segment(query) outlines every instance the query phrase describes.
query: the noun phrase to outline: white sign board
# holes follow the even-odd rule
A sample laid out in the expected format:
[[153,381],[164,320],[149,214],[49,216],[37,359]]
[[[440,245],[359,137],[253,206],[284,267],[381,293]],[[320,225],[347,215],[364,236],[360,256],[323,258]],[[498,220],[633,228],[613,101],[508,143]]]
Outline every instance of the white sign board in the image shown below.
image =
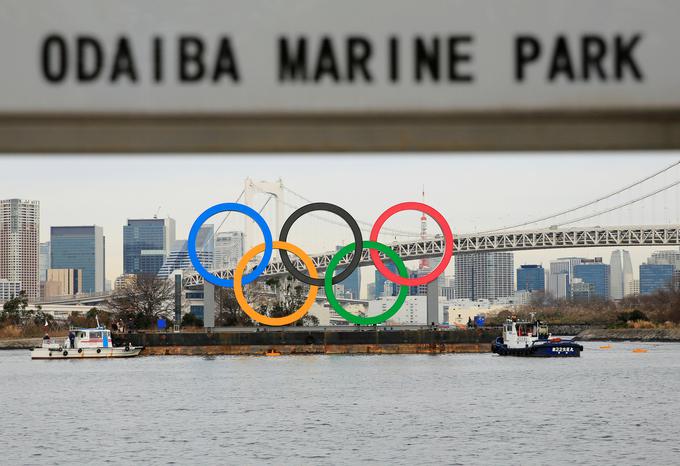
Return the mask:
[[264,114],[368,112],[447,112],[470,111],[680,109],[680,2],[673,0],[173,0],[0,0],[0,113],[119,113]]

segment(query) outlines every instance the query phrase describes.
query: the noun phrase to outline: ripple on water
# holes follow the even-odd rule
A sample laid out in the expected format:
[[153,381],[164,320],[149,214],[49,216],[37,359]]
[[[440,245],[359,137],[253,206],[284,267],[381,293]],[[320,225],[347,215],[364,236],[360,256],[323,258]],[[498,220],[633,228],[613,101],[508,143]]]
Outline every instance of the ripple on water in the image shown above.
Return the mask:
[[578,464],[675,464],[680,430],[680,344],[660,344],[642,356],[629,353],[634,344],[615,344],[611,351],[597,351],[599,344],[587,344],[582,358],[571,360],[508,359],[486,354],[473,355],[315,356],[279,358],[199,357],[154,357],[106,361],[30,361],[26,351],[0,351],[0,401],[2,408],[3,464],[69,464],[85,445],[96,449],[98,462],[149,464],[486,464],[569,461]]

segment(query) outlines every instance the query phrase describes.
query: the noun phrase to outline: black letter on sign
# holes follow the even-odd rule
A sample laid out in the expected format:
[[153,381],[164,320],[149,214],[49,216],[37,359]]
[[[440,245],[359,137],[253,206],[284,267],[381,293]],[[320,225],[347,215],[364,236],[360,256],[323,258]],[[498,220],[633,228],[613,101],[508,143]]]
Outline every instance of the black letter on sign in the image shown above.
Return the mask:
[[[101,45],[96,39],[90,36],[80,36],[77,40],[77,60],[78,64],[77,69],[77,77],[80,82],[89,82],[95,80],[100,74],[102,67],[102,60],[103,58]],[[88,67],[86,63],[88,56],[93,57],[93,61]]]
[[632,55],[633,49],[637,44],[641,38],[641,34],[638,33],[633,36],[628,43],[624,43],[623,38],[619,35],[616,36],[615,41],[615,52],[616,74],[617,79],[621,80],[623,77],[624,67],[628,67],[637,81],[643,81],[643,76]]
[[515,81],[524,81],[525,77],[525,66],[530,63],[536,61],[539,57],[541,53],[541,44],[535,37],[526,35],[528,36],[518,36],[515,40]]
[[349,37],[347,43],[347,55],[348,77],[349,82],[354,82],[355,78],[355,74],[361,74],[366,82],[372,82],[372,76],[369,70],[368,63],[372,54],[372,45],[366,38],[360,37]]
[[440,76],[439,39],[435,38],[431,40],[431,48],[428,50],[428,45],[422,37],[416,37],[415,42],[415,77],[417,82],[423,81],[425,72],[423,68],[426,68],[430,75],[433,81],[438,82]]
[[314,81],[317,82],[321,81],[325,75],[329,75],[333,81],[338,82],[340,78],[332,42],[329,37],[322,37],[314,78]]
[[[203,42],[200,38],[193,36],[181,36],[179,42],[179,57],[178,61],[180,80],[183,82],[194,82],[199,81],[204,77],[205,67],[203,61],[203,56],[204,46]],[[190,68],[190,65],[193,65],[193,72]]]
[[51,83],[57,83],[62,81],[66,76],[68,68],[68,63],[67,48],[65,40],[61,36],[55,35],[49,35],[43,43],[42,52],[42,70],[44,78]]
[[468,35],[463,36],[453,36],[448,38],[449,66],[449,80],[452,82],[472,82],[474,77],[470,74],[461,74],[458,69],[459,63],[466,63],[471,61],[472,56],[468,53],[460,53],[457,47],[461,44],[468,44],[472,42],[472,37]]
[[163,78],[163,43],[161,37],[157,36],[153,38],[153,74],[154,82],[158,83],[162,82]]
[[389,74],[390,82],[395,83],[399,80],[399,46],[398,37],[392,36],[389,40]]
[[585,35],[582,39],[582,66],[583,80],[588,81],[591,75],[591,68],[593,71],[593,75],[597,75],[601,80],[606,81],[607,79],[606,73],[604,69],[603,63],[607,48],[606,43],[601,37],[594,35]]
[[133,83],[137,81],[137,75],[134,61],[128,39],[122,36],[118,41],[115,54],[113,61],[113,66],[110,78],[112,83],[117,81],[121,76],[127,76]]
[[213,82],[217,82],[223,74],[230,76],[233,82],[239,82],[239,73],[236,58],[232,50],[230,39],[224,36],[220,41],[218,57],[213,74]]
[[573,81],[575,77],[567,42],[565,36],[558,36],[552,56],[552,60],[547,80],[552,81],[556,78],[558,74],[563,73],[569,81]]
[[288,45],[288,40],[284,37],[279,37],[279,82],[289,80],[293,81],[298,79],[304,82],[307,80],[307,39],[302,37],[297,38],[296,42],[295,49],[291,50]]

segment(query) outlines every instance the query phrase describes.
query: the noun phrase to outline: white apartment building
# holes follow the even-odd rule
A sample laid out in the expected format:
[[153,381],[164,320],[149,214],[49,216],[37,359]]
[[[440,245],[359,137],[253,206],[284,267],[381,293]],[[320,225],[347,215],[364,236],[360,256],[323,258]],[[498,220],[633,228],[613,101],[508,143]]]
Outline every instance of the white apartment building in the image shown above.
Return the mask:
[[23,290],[29,300],[36,300],[39,296],[39,222],[40,218],[39,201],[16,199],[0,200],[0,279],[4,279],[10,282],[20,282]]
[[455,297],[464,298],[475,300],[482,299],[494,299],[513,296],[515,291],[514,280],[514,253],[500,252],[480,252],[459,254],[454,256],[455,266],[455,274],[454,278],[455,288]]
[[243,232],[237,231],[228,231],[226,232],[218,232],[215,237],[214,260],[214,267],[217,269],[231,269],[235,268],[239,260],[244,254],[244,236]]

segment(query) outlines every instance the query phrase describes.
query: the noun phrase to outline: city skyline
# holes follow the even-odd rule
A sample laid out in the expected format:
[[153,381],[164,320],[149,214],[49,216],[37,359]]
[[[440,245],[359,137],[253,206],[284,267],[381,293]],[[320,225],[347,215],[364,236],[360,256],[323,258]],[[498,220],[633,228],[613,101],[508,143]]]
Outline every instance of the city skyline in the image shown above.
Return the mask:
[[[51,226],[84,225],[102,225],[106,238],[106,279],[112,281],[123,272],[123,227],[129,219],[150,218],[158,211],[161,218],[169,216],[177,220],[177,239],[185,239],[195,217],[206,208],[218,202],[235,201],[247,176],[253,176],[253,164],[262,167],[266,179],[282,178],[293,189],[314,200],[336,201],[359,218],[371,220],[393,201],[418,199],[424,183],[427,202],[442,212],[456,232],[470,232],[494,228],[568,207],[640,178],[643,163],[645,172],[651,172],[678,158],[676,153],[631,154],[614,159],[611,155],[589,155],[560,154],[548,157],[460,156],[445,158],[437,156],[397,157],[388,165],[380,163],[388,159],[380,156],[348,158],[329,156],[320,158],[302,157],[238,156],[188,158],[153,156],[137,159],[115,156],[92,159],[81,157],[53,159],[46,157],[6,157],[4,161],[10,170],[38,162],[41,166],[30,186],[10,180],[0,187],[0,198],[21,198],[41,201],[40,242],[50,241],[47,232]],[[306,178],[320,165],[333,169],[341,175],[351,169],[380,170],[402,182],[396,184],[352,186],[353,192],[343,194],[345,182],[338,182],[340,176],[324,182],[323,188],[308,185]],[[314,233],[319,226],[312,224],[311,228],[294,227],[290,236],[309,253],[325,251],[351,240],[348,227],[334,227],[332,233],[320,238]],[[615,248],[515,252],[515,266],[537,263],[547,265],[550,260],[569,255],[584,257],[608,257]],[[417,232],[420,228],[420,213],[413,212],[399,215],[386,226]],[[198,173],[202,176],[201,186],[216,186],[205,190],[191,190],[191,200],[169,180],[185,179],[185,187]],[[579,174],[578,190],[554,190],[554,173],[561,173],[560,179],[568,179],[572,171]],[[596,167],[606,165],[615,176],[588,181],[593,174],[581,171],[584,162]],[[639,266],[656,248],[631,248],[633,263]],[[243,230],[243,219],[232,216],[219,231]],[[91,194],[78,199],[77,205],[59,203],[63,199],[84,188]],[[457,174],[467,170],[485,177],[483,186],[473,186],[469,178]],[[150,164],[163,166],[164,177],[149,178],[145,167]],[[474,189],[475,202],[456,202],[465,198],[464,188]],[[425,171],[421,177],[412,167],[441,166],[441,170]],[[371,267],[363,270],[362,294],[366,288]],[[649,212],[629,216],[641,224]],[[429,219],[429,233],[437,233],[437,226]],[[148,189],[138,190],[140,178],[144,180]],[[218,167],[207,171],[200,167],[210,165]],[[67,170],[75,165],[80,166],[81,171]],[[228,174],[218,168],[232,167]],[[126,175],[116,179],[123,167]],[[446,275],[453,274],[451,265]],[[92,205],[107,206],[98,209]]]

